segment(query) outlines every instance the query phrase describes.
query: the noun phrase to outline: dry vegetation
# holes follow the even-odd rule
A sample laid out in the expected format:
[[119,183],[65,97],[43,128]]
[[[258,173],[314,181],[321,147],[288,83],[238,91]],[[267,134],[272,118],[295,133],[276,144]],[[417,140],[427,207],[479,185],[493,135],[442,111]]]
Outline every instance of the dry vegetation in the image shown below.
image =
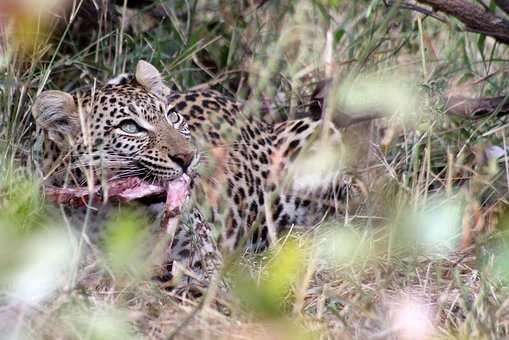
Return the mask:
[[[455,108],[447,100],[452,97],[506,97],[508,48],[490,37],[465,30],[460,21],[442,14],[419,11],[413,2],[369,0],[233,1],[216,0],[146,1],[140,9],[115,6],[94,8],[92,1],[6,0],[0,6],[0,338],[40,339],[213,338],[328,338],[477,339],[509,337],[509,295],[507,284],[509,269],[509,249],[507,244],[509,165],[507,150],[507,119],[502,115],[506,99],[491,104],[487,119],[469,120],[447,114]],[[42,89],[73,90],[85,85],[94,86],[121,72],[130,71],[142,57],[158,67],[170,85],[181,90],[204,85],[246,100],[247,113],[275,121],[318,112],[347,127],[347,157],[358,170],[369,198],[362,210],[352,212],[340,220],[329,220],[307,232],[284,237],[269,253],[239,255],[225,271],[233,285],[229,292],[211,290],[203,299],[181,301],[147,279],[143,245],[150,247],[147,234],[136,227],[142,216],[130,214],[111,222],[123,231],[109,233],[101,252],[83,253],[83,240],[72,237],[58,210],[43,202],[31,158],[34,128],[29,106]],[[505,16],[493,1],[471,1],[485,10]],[[304,168],[306,178],[320,172],[321,159]],[[382,115],[377,121],[357,121]]]

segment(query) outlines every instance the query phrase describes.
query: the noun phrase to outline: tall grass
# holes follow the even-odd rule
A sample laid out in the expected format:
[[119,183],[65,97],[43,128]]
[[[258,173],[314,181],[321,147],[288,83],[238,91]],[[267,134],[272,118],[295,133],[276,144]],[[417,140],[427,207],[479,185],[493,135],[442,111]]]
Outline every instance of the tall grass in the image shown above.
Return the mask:
[[[88,4],[82,0],[67,3],[72,13],[55,24],[51,3],[38,7],[28,0],[12,5],[5,22],[1,21],[0,91],[0,336],[19,338],[77,338],[81,339],[142,338],[385,338],[507,338],[507,321],[507,225],[508,173],[506,119],[494,117],[474,122],[448,117],[443,110],[443,94],[454,93],[470,96],[503,94],[508,85],[506,47],[476,34],[463,32],[453,21],[447,25],[399,7],[386,8],[380,0],[342,1],[156,1],[142,9],[115,8],[113,17],[83,18],[78,11]],[[150,238],[136,227],[142,217],[135,214],[113,219],[100,252],[78,252],[78,240],[57,209],[44,204],[32,160],[34,125],[29,106],[42,89],[74,90],[82,86],[94,86],[122,72],[132,71],[138,59],[146,59],[161,70],[168,83],[177,90],[206,85],[245,101],[245,114],[275,121],[307,114],[312,94],[324,78],[332,81],[324,99],[326,119],[333,120],[340,111],[358,115],[375,108],[386,116],[382,119],[345,128],[346,149],[369,195],[364,208],[343,219],[332,219],[303,233],[283,237],[273,249],[260,255],[238,253],[227,273],[232,290],[201,301],[181,301],[149,281],[146,271],[148,251],[135,245],[150,245]],[[326,151],[310,162],[298,165],[300,177],[316,174],[329,155]]]

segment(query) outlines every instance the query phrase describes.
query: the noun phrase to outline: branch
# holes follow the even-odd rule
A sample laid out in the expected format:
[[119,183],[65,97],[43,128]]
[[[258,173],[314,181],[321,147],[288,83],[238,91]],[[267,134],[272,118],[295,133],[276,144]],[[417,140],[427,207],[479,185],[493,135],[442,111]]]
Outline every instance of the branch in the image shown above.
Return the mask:
[[[414,5],[414,4],[405,3],[401,3],[400,6],[401,9],[409,10],[413,11],[418,12],[427,16],[430,16],[442,22],[447,23],[447,19],[442,17],[438,15],[432,10]],[[386,7],[390,7],[390,6],[394,5],[394,0],[384,0],[384,3]]]
[[[442,97],[442,101],[444,105],[445,114],[471,120],[475,120],[493,116],[501,117],[509,114],[509,95],[505,96],[470,98],[459,96],[453,96],[452,95]],[[380,112],[375,109],[360,115],[344,111],[340,108],[335,108],[331,120],[337,127],[342,128],[348,127],[363,122],[381,118],[389,116],[386,113]],[[308,104],[308,113],[314,119],[320,119],[323,114],[324,101],[331,89],[332,79],[325,79],[317,83]]]
[[[470,120],[476,120],[493,116],[500,117],[509,115],[509,96],[486,97],[472,98],[468,98],[460,96],[450,96],[444,98],[445,104],[445,114],[449,116],[454,116]],[[373,111],[361,116],[354,116],[341,112],[337,112],[332,119],[333,123],[338,127],[347,127],[362,122],[385,117],[388,115]]]
[[504,116],[509,114],[509,96],[486,97],[474,98],[469,98],[458,96],[445,97],[445,113],[448,115],[456,116],[472,120],[484,118],[495,114],[498,117]]
[[495,0],[495,4],[507,14],[509,15],[509,0]]
[[[480,6],[461,0],[415,0],[421,3],[431,6],[434,10],[443,12],[456,18],[462,22],[469,30],[487,35],[493,37],[498,41],[505,44],[509,44],[509,21],[491,12],[487,11]],[[509,1],[497,1],[505,3]]]

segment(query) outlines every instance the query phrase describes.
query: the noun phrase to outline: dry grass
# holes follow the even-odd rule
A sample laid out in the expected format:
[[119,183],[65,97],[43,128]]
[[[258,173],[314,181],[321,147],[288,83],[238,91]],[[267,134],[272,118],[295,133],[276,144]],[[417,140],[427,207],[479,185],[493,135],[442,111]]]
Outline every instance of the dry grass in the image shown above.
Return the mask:
[[[440,98],[447,92],[470,96],[503,94],[507,86],[507,47],[461,30],[453,20],[447,25],[406,10],[385,8],[382,1],[269,1],[258,7],[264,1],[161,1],[142,10],[117,9],[116,24],[104,17],[87,22],[86,17],[73,17],[72,24],[62,23],[55,29],[34,11],[35,6],[22,7],[30,0],[16,4],[5,20],[0,14],[0,97],[0,276],[0,337],[53,339],[200,338],[264,339],[325,338],[483,339],[507,337],[509,249],[506,242],[509,165],[506,144],[506,119],[494,117],[473,123],[445,116]],[[179,89],[208,85],[246,100],[247,113],[277,120],[307,112],[318,81],[331,77],[331,87],[325,98],[325,115],[333,121],[340,110],[358,114],[375,108],[388,116],[374,123],[364,123],[347,129],[349,152],[370,195],[365,207],[340,220],[329,221],[309,232],[282,239],[273,251],[259,255],[245,254],[230,273],[234,289],[205,301],[182,301],[159,289],[145,277],[117,271],[98,253],[87,254],[87,266],[78,266],[77,243],[56,210],[42,203],[31,162],[33,124],[29,108],[39,90],[53,88],[72,90],[85,85],[92,86],[133,67],[142,57],[161,69],[168,82]],[[500,157],[492,157],[494,151],[501,151]]]

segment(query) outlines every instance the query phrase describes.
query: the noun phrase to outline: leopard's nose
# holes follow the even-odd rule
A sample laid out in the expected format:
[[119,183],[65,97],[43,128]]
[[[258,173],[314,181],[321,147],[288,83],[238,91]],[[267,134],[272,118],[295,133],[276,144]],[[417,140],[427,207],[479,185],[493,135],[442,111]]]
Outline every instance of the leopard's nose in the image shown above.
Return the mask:
[[184,153],[174,154],[169,154],[169,158],[175,163],[182,167],[183,171],[186,172],[188,168],[191,164],[194,158],[194,152],[188,152]]

